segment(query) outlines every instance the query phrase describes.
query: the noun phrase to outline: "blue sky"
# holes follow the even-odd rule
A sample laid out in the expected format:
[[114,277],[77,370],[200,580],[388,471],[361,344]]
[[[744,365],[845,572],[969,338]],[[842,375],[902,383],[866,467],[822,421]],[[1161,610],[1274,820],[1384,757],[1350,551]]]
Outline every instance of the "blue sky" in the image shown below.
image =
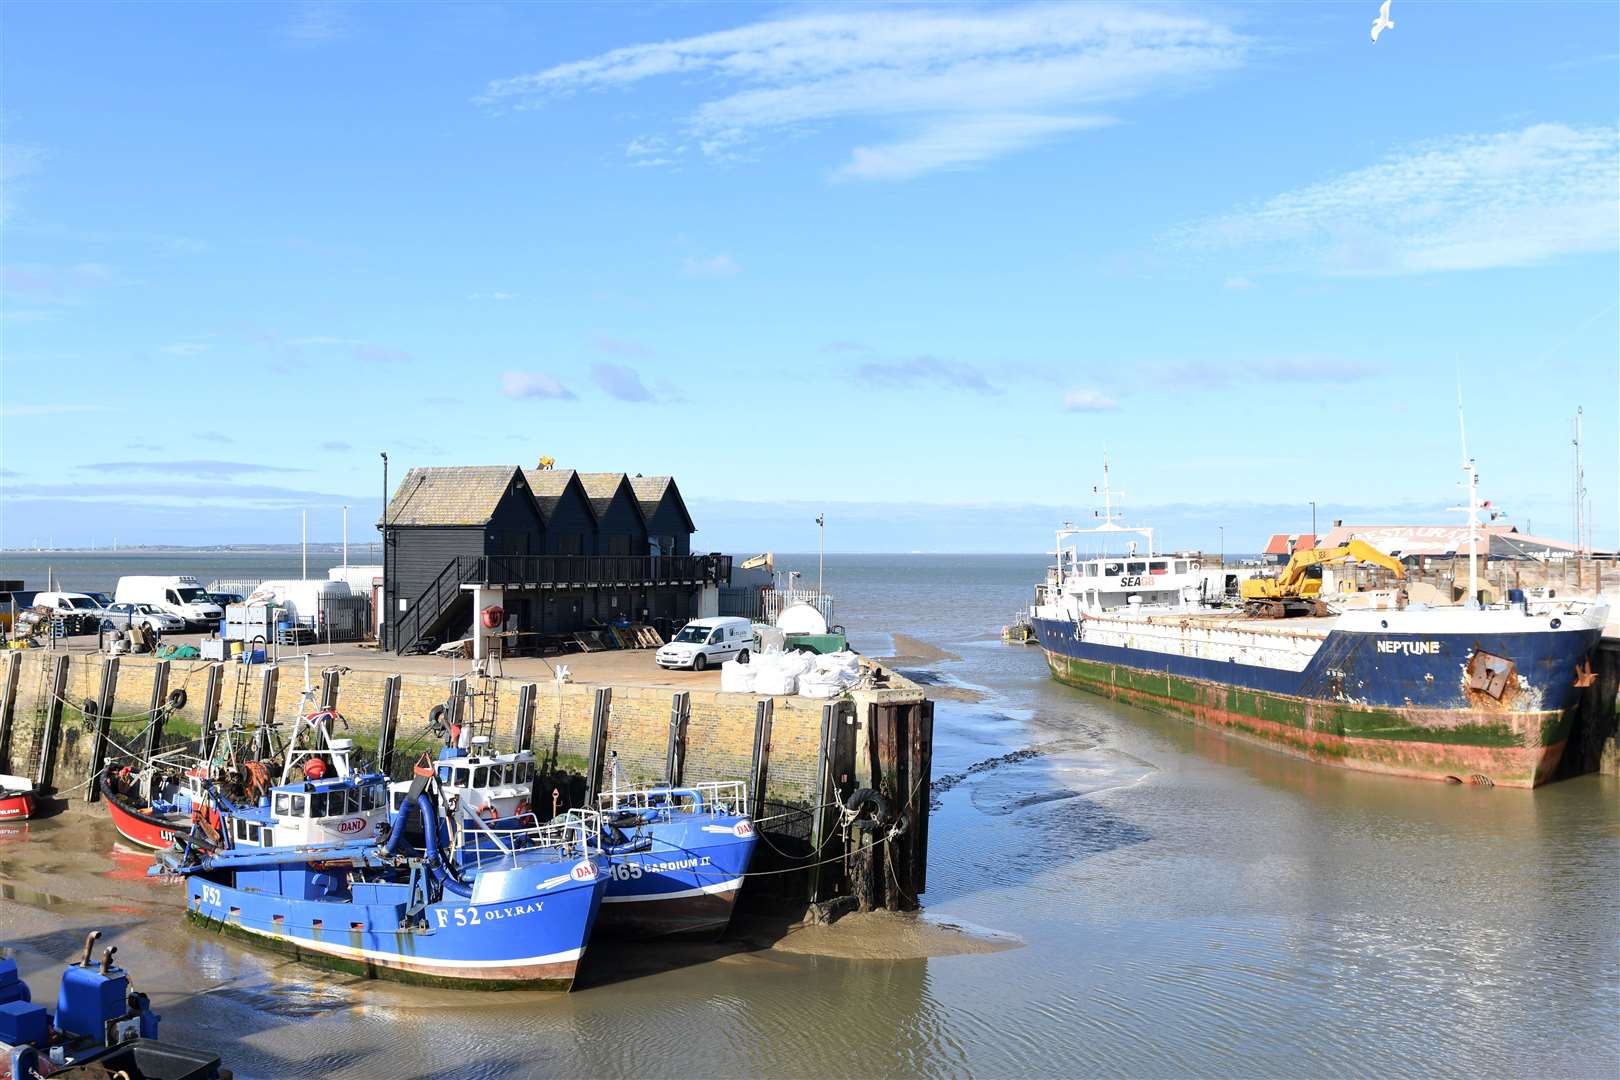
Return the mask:
[[1043,550],[1058,519],[1086,514],[1105,449],[1133,517],[1155,522],[1169,543],[1241,550],[1319,520],[1439,521],[1458,496],[1457,371],[1484,493],[1537,533],[1570,535],[1572,414],[1583,406],[1595,540],[1616,544],[1620,453],[1620,7],[1550,3],[1510,22],[1505,5],[1393,2],[1394,29],[1368,40],[1377,4],[1223,5],[7,5],[0,50],[0,139],[4,144],[0,543],[296,541],[303,508],[318,539],[337,539],[340,504],[373,521],[386,448],[396,481],[410,465],[534,461],[677,475],[709,547],[805,549],[823,507],[833,550]]

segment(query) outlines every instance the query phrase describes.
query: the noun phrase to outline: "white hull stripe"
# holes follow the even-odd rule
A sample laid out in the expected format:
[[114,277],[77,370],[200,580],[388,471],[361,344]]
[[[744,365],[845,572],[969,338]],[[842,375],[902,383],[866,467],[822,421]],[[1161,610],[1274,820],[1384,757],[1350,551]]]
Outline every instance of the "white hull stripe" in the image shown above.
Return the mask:
[[379,961],[388,966],[410,969],[416,967],[492,969],[561,963],[578,960],[586,950],[582,947],[537,957],[490,960],[458,959],[442,959],[360,948],[286,934],[272,933],[239,921],[217,919],[247,932],[274,940],[286,942],[315,951],[344,957]]
[[743,879],[739,877],[725,882],[683,890],[662,893],[625,896],[604,895],[603,903],[642,903],[730,892],[739,889]]

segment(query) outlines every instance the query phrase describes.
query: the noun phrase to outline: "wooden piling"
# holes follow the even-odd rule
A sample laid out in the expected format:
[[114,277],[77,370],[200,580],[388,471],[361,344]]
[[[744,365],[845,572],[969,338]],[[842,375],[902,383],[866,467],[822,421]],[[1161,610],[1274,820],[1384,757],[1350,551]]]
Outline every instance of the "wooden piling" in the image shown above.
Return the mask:
[[765,698],[757,702],[756,713],[756,724],[750,769],[751,815],[756,820],[763,815],[766,791],[768,783],[770,744],[773,724],[774,699]]
[[396,674],[385,677],[383,686],[377,757],[379,770],[388,773],[396,739],[398,714],[402,676]]
[[671,713],[666,752],[665,782],[669,787],[680,786],[683,781],[687,730],[691,714],[690,692],[680,691],[672,696]]
[[341,668],[329,668],[322,671],[321,677],[322,681],[319,708],[326,711],[337,711],[338,707],[341,684]]
[[36,790],[42,794],[53,790],[56,750],[60,737],[64,696],[67,688],[69,656],[65,653],[52,658],[52,668],[49,680],[49,694],[41,739],[41,751],[35,779]]
[[466,711],[467,689],[467,677],[459,676],[451,680],[449,696],[446,705],[446,723],[455,727],[464,726],[464,719]]
[[167,715],[167,699],[172,661],[160,660],[153,667],[152,687],[147,716],[148,723],[143,748],[144,756],[149,759],[159,752]]
[[518,699],[514,727],[514,747],[519,752],[531,750],[535,723],[538,693],[538,686],[534,683],[526,683],[519,687]]
[[0,691],[0,772],[11,772],[11,747],[15,726],[15,712],[19,691],[23,655],[22,651],[13,651],[7,658],[3,687]]
[[588,758],[584,807],[595,808],[601,788],[601,782],[606,760],[606,747],[609,731],[612,691],[610,687],[598,687],[594,693],[591,739]]
[[847,781],[849,770],[841,765],[843,748],[853,753],[854,705],[849,702],[829,702],[823,706],[817,767],[816,805],[812,809],[811,851],[816,857],[809,870],[808,900],[813,903],[821,903],[837,895],[840,876],[837,864],[829,861],[831,837],[837,830],[843,796],[840,791],[841,779]]
[[911,802],[912,873],[913,895],[919,898],[926,890],[928,828],[932,802],[931,787],[932,779],[931,766],[934,719],[934,701],[925,698],[916,708],[916,720],[912,728],[912,767],[914,796]]
[[105,763],[112,714],[115,702],[119,665],[119,657],[113,656],[104,658],[86,779],[83,800],[89,804],[100,800],[100,786],[98,779]]
[[[223,662],[214,662],[209,665],[203,702],[199,711],[201,728],[199,740],[204,760],[209,760],[212,754],[214,733],[217,729],[223,689],[225,666]],[[238,678],[246,678],[246,665],[243,665]]]
[[264,668],[259,704],[258,723],[260,727],[268,727],[274,722],[277,697],[277,688],[279,681],[279,665],[273,664]]

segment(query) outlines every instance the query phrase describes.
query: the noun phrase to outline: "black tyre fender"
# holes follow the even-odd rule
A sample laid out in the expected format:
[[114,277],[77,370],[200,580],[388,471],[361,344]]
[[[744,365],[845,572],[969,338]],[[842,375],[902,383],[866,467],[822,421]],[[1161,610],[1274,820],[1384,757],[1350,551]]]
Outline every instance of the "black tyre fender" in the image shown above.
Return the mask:
[[858,817],[870,806],[872,813],[872,818],[877,821],[885,821],[889,820],[890,810],[888,800],[881,792],[870,788],[860,788],[851,793],[845,801],[844,806],[849,813]]
[[97,701],[87,697],[82,700],[80,706],[80,710],[84,720],[88,723],[92,723],[97,719],[99,712],[99,707]]
[[439,704],[432,707],[427,715],[427,722],[430,729],[437,733],[442,733],[446,730],[445,721],[447,710],[445,704]]
[[170,692],[165,699],[168,707],[172,711],[176,711],[184,709],[188,699],[186,691],[183,687],[177,688]]

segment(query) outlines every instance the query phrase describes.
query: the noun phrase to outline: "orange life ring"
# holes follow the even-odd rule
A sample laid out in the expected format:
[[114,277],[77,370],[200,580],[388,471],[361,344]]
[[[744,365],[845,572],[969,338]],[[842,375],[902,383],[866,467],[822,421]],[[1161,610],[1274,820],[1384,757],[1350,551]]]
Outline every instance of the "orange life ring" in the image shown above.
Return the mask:
[[477,811],[477,815],[491,822],[497,820],[498,816],[497,812],[492,805],[486,804]]
[[531,812],[531,808],[530,803],[526,800],[522,800],[518,804],[515,810],[515,815],[520,817]]

